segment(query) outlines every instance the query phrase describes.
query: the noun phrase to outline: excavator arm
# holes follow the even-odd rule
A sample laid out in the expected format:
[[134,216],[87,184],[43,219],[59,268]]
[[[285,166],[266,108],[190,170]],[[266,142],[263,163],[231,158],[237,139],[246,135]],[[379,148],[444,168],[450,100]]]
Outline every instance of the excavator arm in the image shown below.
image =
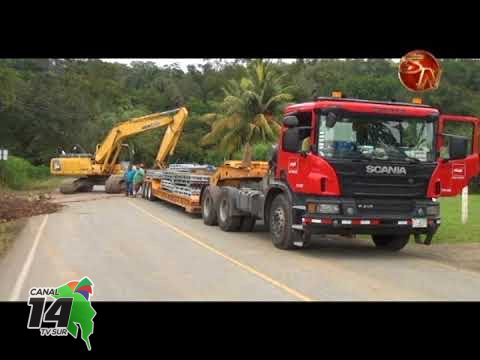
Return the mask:
[[157,156],[156,161],[157,166],[165,166],[165,162],[167,158],[173,151],[183,128],[185,122],[189,112],[185,108],[181,108],[165,112],[152,114],[127,120],[119,124],[112,129],[104,140],[102,144],[98,146],[95,156],[95,162],[101,165],[102,172],[106,172],[114,166],[119,155],[122,146],[122,142],[128,137],[150,130],[164,126],[168,126]]
[[172,155],[178,142],[182,132],[186,120],[188,116],[188,111],[184,108],[180,108],[178,112],[173,116],[173,120],[168,126],[159,149],[155,160],[155,164],[157,168],[163,168],[167,167],[167,160],[170,155]]

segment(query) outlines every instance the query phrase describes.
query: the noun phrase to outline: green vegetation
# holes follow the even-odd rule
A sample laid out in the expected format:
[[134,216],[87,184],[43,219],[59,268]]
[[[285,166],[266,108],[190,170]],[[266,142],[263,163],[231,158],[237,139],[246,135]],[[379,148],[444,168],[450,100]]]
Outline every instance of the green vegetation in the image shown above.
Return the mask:
[[27,160],[11,155],[7,161],[0,161],[0,187],[6,187],[15,190],[38,190],[54,188],[58,185],[60,179],[50,177],[49,167],[44,165],[34,166]]
[[202,138],[202,145],[214,145],[228,156],[241,149],[246,144],[250,145],[260,143],[277,141],[281,126],[275,117],[281,110],[281,106],[294,97],[287,92],[293,87],[283,86],[282,81],[286,74],[281,75],[273,69],[271,64],[262,60],[255,60],[247,69],[247,75],[239,80],[230,79],[224,89],[225,97],[219,107],[222,112],[204,115],[203,119],[211,124],[211,131]]
[[461,219],[461,197],[443,198],[441,200],[441,213],[442,223],[433,241],[435,243],[454,243],[465,242],[480,241],[480,223],[478,220],[480,216],[480,194],[469,194],[469,215],[467,224],[462,224]]

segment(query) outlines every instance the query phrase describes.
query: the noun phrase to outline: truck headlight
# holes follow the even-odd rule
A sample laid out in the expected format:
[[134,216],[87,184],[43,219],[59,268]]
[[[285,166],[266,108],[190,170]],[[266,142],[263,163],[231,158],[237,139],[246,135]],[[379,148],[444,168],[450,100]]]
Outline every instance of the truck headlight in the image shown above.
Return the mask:
[[439,216],[440,214],[440,207],[438,206],[427,206],[426,211],[427,215],[434,216]]
[[318,213],[331,214],[338,214],[340,211],[340,206],[337,204],[318,204],[317,207],[317,211]]

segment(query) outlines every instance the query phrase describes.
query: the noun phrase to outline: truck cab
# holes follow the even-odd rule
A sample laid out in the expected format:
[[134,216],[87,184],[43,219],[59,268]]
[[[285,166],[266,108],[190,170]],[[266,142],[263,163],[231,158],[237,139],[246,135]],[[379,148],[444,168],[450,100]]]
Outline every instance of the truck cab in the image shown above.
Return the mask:
[[[319,98],[315,101],[286,107],[273,177],[268,191],[266,205],[267,221],[275,244],[282,249],[309,243],[312,234],[370,234],[377,247],[399,250],[405,246],[412,234],[418,242],[429,244],[441,223],[438,196],[457,196],[479,172],[479,120],[475,117],[442,115],[438,109],[419,103],[384,102],[342,98],[338,96]],[[471,137],[453,135],[445,132],[452,121],[472,125]],[[292,214],[282,214],[282,209],[276,208],[272,198],[280,193],[291,204]],[[285,232],[284,226],[293,228],[292,235]],[[281,218],[285,220],[285,225],[277,225]]]

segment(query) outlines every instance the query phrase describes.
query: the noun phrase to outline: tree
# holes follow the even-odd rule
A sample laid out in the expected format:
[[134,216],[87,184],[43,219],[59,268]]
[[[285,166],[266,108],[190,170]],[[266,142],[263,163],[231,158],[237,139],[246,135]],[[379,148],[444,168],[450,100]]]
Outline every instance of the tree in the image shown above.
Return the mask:
[[261,142],[272,142],[278,140],[280,126],[275,116],[282,105],[294,98],[290,93],[293,87],[284,85],[284,75],[280,75],[272,69],[272,63],[259,59],[251,62],[248,67],[246,76],[238,80],[231,79],[223,89],[225,96],[223,100],[218,106],[219,112],[205,115],[202,119],[211,124],[211,131],[202,138],[202,145],[209,145],[218,144],[220,150],[229,156],[246,144],[252,145]]

